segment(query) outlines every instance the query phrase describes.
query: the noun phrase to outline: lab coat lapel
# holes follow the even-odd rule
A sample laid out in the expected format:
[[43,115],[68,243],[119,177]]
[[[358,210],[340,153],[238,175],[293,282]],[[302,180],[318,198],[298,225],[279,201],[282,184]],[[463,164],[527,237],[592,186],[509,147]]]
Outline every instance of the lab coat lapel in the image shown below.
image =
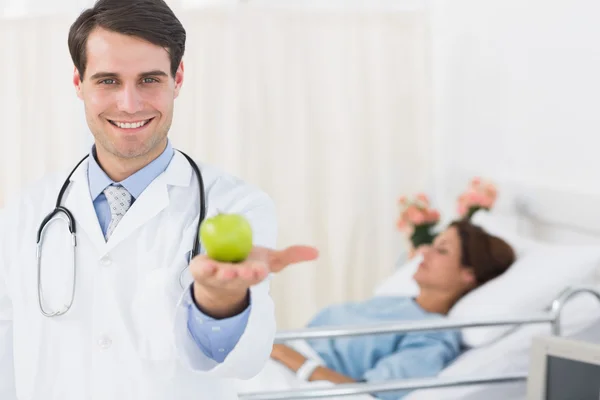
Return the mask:
[[73,174],[71,180],[71,184],[63,197],[63,205],[70,210],[77,224],[77,229],[81,228],[87,235],[94,246],[101,252],[106,244],[93,203],[90,192],[87,174],[88,168],[88,164],[85,160]]
[[170,204],[168,188],[172,185],[181,186],[188,186],[191,178],[191,168],[184,157],[179,152],[175,152],[174,156],[165,172],[157,177],[142,193],[127,212],[117,226],[106,244],[106,251],[108,252],[122,241],[126,239],[137,229],[156,216]]

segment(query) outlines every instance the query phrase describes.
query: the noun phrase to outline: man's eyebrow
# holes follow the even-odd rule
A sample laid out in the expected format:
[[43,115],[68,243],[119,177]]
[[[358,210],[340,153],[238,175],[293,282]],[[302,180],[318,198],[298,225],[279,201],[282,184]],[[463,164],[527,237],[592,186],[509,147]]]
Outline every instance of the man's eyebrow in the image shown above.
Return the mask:
[[[111,72],[98,72],[94,74],[89,78],[92,80],[111,78],[116,78],[119,76],[117,73]],[[158,76],[168,77],[167,73],[161,70],[153,70],[151,71],[144,72],[139,74],[139,77]]]
[[104,78],[115,78],[119,75],[118,74],[109,72],[98,72],[89,77],[92,81],[93,80]]
[[168,77],[168,74],[165,72],[161,70],[151,70],[153,71],[144,72],[140,74],[140,77],[153,76],[159,76]]

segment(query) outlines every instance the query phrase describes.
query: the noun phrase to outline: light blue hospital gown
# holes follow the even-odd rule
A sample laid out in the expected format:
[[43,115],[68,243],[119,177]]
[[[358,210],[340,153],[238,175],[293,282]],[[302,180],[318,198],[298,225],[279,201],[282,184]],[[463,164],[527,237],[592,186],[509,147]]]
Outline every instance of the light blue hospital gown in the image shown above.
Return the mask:
[[[309,340],[309,344],[323,359],[328,367],[357,381],[377,382],[398,379],[418,378],[435,376],[459,355],[461,350],[461,339],[459,331],[432,331],[395,334],[389,334]],[[419,320],[443,318],[440,314],[427,313],[412,298],[402,297],[376,297],[363,302],[346,303],[329,307],[318,313],[308,326],[313,327],[365,324],[396,320]],[[397,400],[408,394],[408,390],[373,394],[380,399]]]

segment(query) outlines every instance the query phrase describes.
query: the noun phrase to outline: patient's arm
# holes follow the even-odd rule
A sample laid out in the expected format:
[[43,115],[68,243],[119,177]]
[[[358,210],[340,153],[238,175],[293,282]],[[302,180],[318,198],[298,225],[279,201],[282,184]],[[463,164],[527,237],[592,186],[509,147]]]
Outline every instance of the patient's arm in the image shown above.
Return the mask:
[[318,366],[308,380],[313,381],[329,381],[336,384],[351,383],[356,382],[352,379],[344,375],[340,374],[335,371],[323,366]]
[[[431,377],[435,376],[441,371],[460,354],[460,335],[455,332],[437,332],[425,333],[415,332],[405,336],[396,352],[382,357],[372,366],[366,370],[362,377],[362,381],[373,382],[379,382],[400,379]],[[296,373],[307,359],[301,354],[285,345],[275,344],[271,357]],[[310,377],[311,381],[326,380],[336,384],[356,382],[351,378],[325,367],[318,367]],[[398,393],[393,394],[381,394],[380,398],[394,398]]]
[[430,333],[415,333],[409,334],[403,339],[399,348],[396,352],[379,359],[373,367],[364,373],[363,380],[371,382],[384,381],[396,379],[405,379],[431,377],[435,376],[440,372],[460,354],[460,336],[453,332],[434,332]]
[[[307,359],[302,354],[287,346],[279,344],[274,344],[271,356],[274,360],[278,361],[294,372],[297,372]],[[328,368],[320,366],[312,374],[309,379],[311,381],[321,381],[326,380],[338,384],[355,382],[352,379],[342,374],[340,374]]]

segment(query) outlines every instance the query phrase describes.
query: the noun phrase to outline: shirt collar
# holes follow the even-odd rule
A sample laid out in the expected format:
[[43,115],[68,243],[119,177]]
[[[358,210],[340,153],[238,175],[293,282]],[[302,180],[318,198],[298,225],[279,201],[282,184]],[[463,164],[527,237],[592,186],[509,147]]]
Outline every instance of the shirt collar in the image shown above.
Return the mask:
[[93,146],[89,157],[88,178],[91,197],[93,202],[110,184],[120,184],[132,195],[133,199],[137,199],[150,183],[166,170],[174,154],[170,141],[167,141],[167,146],[161,155],[143,168],[121,182],[115,182],[109,178],[99,165],[96,158],[96,145]]

